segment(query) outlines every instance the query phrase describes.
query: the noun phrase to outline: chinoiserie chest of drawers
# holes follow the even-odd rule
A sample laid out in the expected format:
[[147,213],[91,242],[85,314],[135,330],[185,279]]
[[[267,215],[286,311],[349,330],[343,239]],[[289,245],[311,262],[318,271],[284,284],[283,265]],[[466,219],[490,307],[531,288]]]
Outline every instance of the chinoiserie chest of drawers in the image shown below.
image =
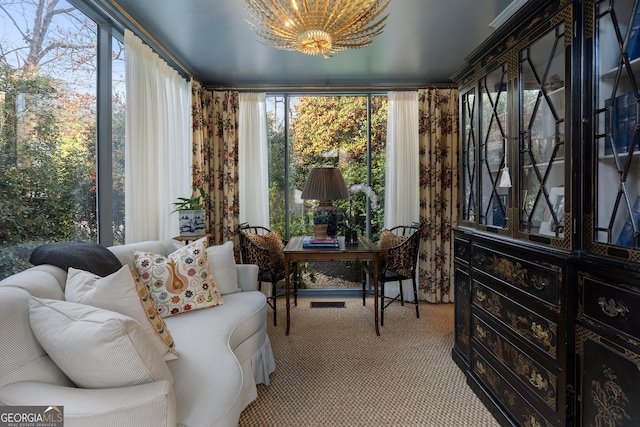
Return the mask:
[[453,352],[454,359],[467,373],[469,383],[504,425],[563,426],[570,422],[574,397],[572,356],[568,349],[572,328],[571,303],[567,301],[567,283],[572,283],[575,267],[570,254],[561,251],[539,250],[516,241],[511,244],[482,235],[456,230],[454,234],[456,308],[456,343]]

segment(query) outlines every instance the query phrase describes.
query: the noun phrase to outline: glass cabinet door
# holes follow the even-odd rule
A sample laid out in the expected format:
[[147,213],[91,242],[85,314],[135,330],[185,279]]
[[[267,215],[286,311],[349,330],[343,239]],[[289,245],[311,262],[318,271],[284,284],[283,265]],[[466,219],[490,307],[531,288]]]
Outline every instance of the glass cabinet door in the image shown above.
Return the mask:
[[521,195],[520,218],[520,231],[527,233],[538,234],[556,238],[564,238],[565,188],[565,24],[561,23],[519,52],[519,72],[520,140],[519,144],[520,162],[519,190]]
[[593,1],[594,9],[586,13],[594,13],[595,18],[594,79],[594,163],[595,176],[594,201],[594,241],[601,243],[639,249],[640,213],[640,151],[640,139],[638,133],[638,86],[640,75],[640,7],[632,0]]
[[482,78],[479,83],[480,97],[480,121],[479,126],[481,142],[480,147],[480,172],[478,185],[480,202],[479,217],[479,224],[495,227],[508,227],[507,213],[509,185],[504,184],[503,172],[507,173],[506,165],[507,125],[507,80],[507,65],[503,64]]
[[461,95],[462,105],[462,124],[461,128],[462,134],[462,172],[463,182],[462,219],[466,221],[475,222],[476,218],[476,160],[475,162],[476,150],[475,121],[475,88]]

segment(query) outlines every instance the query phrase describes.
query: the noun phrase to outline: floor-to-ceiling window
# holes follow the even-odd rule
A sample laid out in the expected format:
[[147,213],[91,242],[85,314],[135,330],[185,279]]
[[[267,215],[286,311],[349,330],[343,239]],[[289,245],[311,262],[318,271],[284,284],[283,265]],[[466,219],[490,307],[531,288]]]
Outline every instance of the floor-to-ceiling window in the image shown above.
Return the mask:
[[387,121],[387,94],[312,95],[283,94],[279,95],[268,95],[266,100],[269,144],[269,177],[270,225],[286,236],[313,234],[313,209],[318,201],[302,200],[300,196],[310,169],[319,166],[336,166],[340,168],[348,188],[358,185],[353,191],[349,200],[337,200],[333,202],[338,208],[339,216],[338,233],[344,235],[348,227],[356,228],[359,234],[365,234],[377,238],[383,226],[383,222],[386,127]]
[[0,279],[28,267],[29,254],[34,247],[47,242],[75,240],[96,241],[106,244],[121,243],[124,237],[124,186],[123,177],[124,111],[125,107],[122,32],[88,3],[76,0],[15,0],[0,3]]

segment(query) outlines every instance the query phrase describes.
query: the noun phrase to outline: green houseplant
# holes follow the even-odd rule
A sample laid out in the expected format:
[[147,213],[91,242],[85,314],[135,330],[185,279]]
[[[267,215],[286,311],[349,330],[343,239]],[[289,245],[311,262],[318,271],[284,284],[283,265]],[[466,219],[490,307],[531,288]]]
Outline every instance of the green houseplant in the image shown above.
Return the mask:
[[206,214],[205,206],[210,199],[202,187],[197,187],[190,197],[180,197],[173,204],[174,208],[174,212],[178,212],[179,218],[180,236],[199,236],[205,234]]

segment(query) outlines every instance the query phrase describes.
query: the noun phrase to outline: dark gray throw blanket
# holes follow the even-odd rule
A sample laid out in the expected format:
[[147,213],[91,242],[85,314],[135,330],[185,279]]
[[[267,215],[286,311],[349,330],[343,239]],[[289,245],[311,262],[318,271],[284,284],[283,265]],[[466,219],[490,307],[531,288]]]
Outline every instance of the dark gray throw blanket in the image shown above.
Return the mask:
[[51,264],[66,270],[70,267],[91,272],[102,277],[112,274],[120,269],[122,265],[116,256],[104,246],[91,242],[76,241],[72,242],[63,242],[51,243],[39,246],[32,251],[29,261],[34,265]]

